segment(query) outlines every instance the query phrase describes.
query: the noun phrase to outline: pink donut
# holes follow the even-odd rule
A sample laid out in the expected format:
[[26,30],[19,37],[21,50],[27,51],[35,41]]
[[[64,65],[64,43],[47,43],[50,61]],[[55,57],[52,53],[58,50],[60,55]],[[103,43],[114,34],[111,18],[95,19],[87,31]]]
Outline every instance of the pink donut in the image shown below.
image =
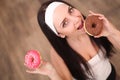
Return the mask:
[[35,50],[29,50],[25,56],[25,63],[26,67],[31,68],[29,69],[34,69],[39,67],[42,61],[41,59],[42,59],[39,52]]

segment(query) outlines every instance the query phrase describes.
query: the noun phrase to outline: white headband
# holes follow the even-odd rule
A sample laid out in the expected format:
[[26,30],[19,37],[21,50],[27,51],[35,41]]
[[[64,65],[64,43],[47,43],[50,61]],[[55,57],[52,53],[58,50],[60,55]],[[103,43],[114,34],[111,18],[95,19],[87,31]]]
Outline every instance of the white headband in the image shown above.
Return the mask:
[[60,2],[52,2],[52,4],[51,2],[47,8],[46,7],[45,18],[45,22],[56,35],[58,35],[58,34],[54,26],[53,21],[53,15],[55,8],[64,3]]

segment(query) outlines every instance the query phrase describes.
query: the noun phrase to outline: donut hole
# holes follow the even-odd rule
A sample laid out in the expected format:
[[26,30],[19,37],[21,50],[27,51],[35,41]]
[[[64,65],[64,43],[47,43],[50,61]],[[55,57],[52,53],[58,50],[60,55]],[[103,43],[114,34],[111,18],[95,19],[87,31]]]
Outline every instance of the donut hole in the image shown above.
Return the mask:
[[94,22],[92,25],[92,28],[96,28],[96,24]]
[[34,58],[32,56],[31,61],[34,62]]
[[34,62],[34,58],[32,56],[29,58],[30,62]]

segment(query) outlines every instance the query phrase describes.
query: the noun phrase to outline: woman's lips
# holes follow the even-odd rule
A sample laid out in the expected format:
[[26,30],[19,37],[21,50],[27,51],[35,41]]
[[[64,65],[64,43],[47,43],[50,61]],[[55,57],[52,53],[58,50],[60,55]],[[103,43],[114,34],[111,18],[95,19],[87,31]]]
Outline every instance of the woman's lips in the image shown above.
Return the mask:
[[79,27],[78,26],[78,30],[82,29],[83,27],[84,22],[82,20],[81,23]]

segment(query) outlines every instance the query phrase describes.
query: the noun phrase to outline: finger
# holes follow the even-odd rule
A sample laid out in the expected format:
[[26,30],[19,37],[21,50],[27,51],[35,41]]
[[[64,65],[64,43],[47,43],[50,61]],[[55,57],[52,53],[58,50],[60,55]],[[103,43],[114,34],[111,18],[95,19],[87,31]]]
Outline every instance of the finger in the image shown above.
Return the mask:
[[101,17],[98,17],[98,19],[103,20],[105,18]]
[[94,12],[90,10],[89,9],[89,13],[93,15],[97,15],[99,14]]
[[98,17],[99,19],[103,21],[108,22],[107,18],[105,17]]
[[95,36],[93,37],[95,38],[99,38],[103,35],[100,34]]
[[34,70],[26,70],[27,73],[30,73],[35,74],[40,73],[38,71]]
[[89,13],[94,14],[95,14],[93,11],[89,10]]
[[101,16],[101,17],[105,15],[97,13],[96,13],[90,10],[89,11],[90,15]]
[[24,65],[25,66],[26,66],[25,62]]
[[104,15],[100,14],[90,14],[87,16],[93,16],[104,17]]
[[24,65],[25,66],[27,67],[27,64],[25,62]]
[[99,38],[101,36],[94,36],[94,38]]

